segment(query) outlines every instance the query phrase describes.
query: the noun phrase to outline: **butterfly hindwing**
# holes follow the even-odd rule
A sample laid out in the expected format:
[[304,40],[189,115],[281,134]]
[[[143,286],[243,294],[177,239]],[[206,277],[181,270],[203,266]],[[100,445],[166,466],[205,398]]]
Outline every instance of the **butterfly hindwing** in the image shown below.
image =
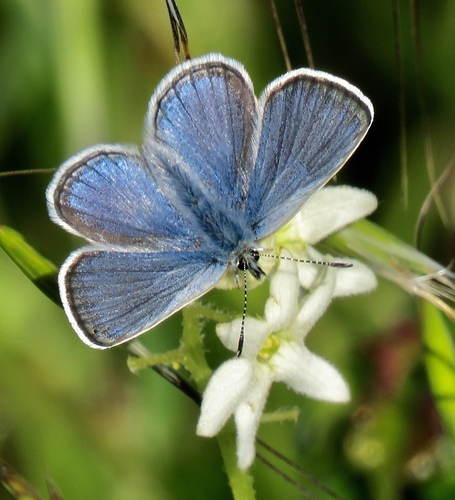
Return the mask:
[[92,347],[105,348],[128,341],[151,328],[203,294],[216,283],[226,270],[226,265],[212,262],[210,256],[203,252],[173,251],[150,253],[146,252],[109,250],[86,247],[71,254],[62,267],[59,276],[59,283],[63,305],[73,327],[84,342]]

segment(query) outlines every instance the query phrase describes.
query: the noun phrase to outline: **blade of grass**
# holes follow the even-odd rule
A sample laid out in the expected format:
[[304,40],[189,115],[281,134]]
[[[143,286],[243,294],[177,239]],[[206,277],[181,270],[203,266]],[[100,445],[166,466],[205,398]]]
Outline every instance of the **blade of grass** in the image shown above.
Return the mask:
[[57,279],[58,269],[53,263],[44,257],[26,241],[22,235],[16,231],[4,225],[0,225],[0,246],[10,258],[25,275],[29,279],[49,298],[58,305],[61,305],[58,290]]

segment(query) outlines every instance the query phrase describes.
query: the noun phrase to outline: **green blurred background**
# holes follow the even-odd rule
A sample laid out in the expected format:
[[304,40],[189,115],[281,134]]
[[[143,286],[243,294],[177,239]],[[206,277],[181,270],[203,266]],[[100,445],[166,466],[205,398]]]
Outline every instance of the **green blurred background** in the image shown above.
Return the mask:
[[[146,499],[231,498],[216,442],[195,437],[198,410],[193,403],[150,370],[135,376],[126,369],[126,352],[121,348],[99,353],[80,343],[61,310],[40,293],[0,251],[0,455],[44,493],[46,473],[54,479],[67,499]],[[347,499],[455,498],[455,444],[445,437],[429,392],[422,361],[416,300],[382,279],[377,290],[369,296],[338,300],[310,334],[309,346],[339,368],[352,386],[352,403],[339,407],[298,397],[283,387],[273,387],[269,408],[299,407],[301,414],[297,424],[263,426],[259,435]],[[171,33],[164,0],[2,0],[0,4],[0,171],[55,167],[84,147],[98,143],[141,143],[144,117],[149,97],[159,81],[175,65]],[[421,129],[412,38],[412,13],[407,2],[400,10],[405,75],[409,200],[405,209],[400,192],[398,86],[391,6],[390,2],[331,1],[304,3],[316,67],[350,80],[374,101],[376,120],[366,140],[337,180],[372,190],[379,198],[379,208],[372,218],[405,241],[412,242],[417,214],[429,189]],[[180,0],[179,6],[189,34],[192,57],[216,51],[243,62],[258,92],[285,69],[267,0]],[[437,172],[442,172],[454,155],[455,109],[455,2],[422,2],[420,11],[423,69],[428,113]],[[18,230],[47,257],[60,264],[68,253],[82,243],[48,221],[44,193],[50,174],[0,178],[0,222]],[[424,228],[423,250],[445,265],[453,258],[454,179],[448,181],[442,194],[450,225],[444,228],[433,208]],[[299,494],[259,462],[253,468],[258,498],[301,498]],[[292,1],[278,5],[294,68],[307,65]],[[152,351],[161,352],[178,346],[181,318],[178,314],[141,338]],[[225,309],[241,313],[242,292],[214,292],[206,298]],[[259,289],[252,292],[250,314],[261,313],[265,293]],[[212,323],[207,325],[207,349],[219,349]],[[10,498],[1,488],[0,498]]]

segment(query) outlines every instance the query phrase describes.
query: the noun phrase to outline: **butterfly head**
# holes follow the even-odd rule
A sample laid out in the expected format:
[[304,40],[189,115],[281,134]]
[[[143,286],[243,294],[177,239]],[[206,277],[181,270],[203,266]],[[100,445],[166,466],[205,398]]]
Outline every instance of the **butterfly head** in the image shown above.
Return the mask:
[[259,265],[258,263],[260,255],[258,249],[248,248],[246,250],[242,251],[238,258],[237,264],[237,268],[242,271],[249,271],[255,279],[259,280],[262,276],[266,276],[266,274]]

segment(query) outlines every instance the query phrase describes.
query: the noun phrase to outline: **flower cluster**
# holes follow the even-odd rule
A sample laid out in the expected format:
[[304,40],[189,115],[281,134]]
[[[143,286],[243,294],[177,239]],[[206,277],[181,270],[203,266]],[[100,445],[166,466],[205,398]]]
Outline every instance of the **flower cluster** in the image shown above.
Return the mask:
[[[308,350],[305,344],[307,334],[326,309],[333,298],[368,292],[376,286],[376,279],[371,270],[361,263],[352,259],[337,259],[337,261],[352,263],[352,267],[340,269],[321,265],[301,264],[292,260],[282,259],[272,277],[270,285],[270,296],[266,302],[263,320],[247,317],[245,321],[246,340],[241,358],[230,359],[221,365],[212,376],[205,391],[197,431],[199,435],[210,437],[216,435],[233,414],[237,431],[237,455],[239,469],[247,469],[255,458],[255,437],[272,382],[283,382],[296,392],[309,397],[330,402],[341,403],[349,401],[350,397],[349,387],[343,377],[330,363]],[[329,256],[323,256],[311,246],[332,233],[372,212],[377,206],[376,198],[371,193],[348,187],[324,188],[312,198],[292,221],[278,233],[277,240],[281,247],[291,248],[293,258],[313,260],[334,260]],[[241,320],[235,320],[229,323],[217,325],[217,334],[226,347],[236,352]],[[281,257],[292,257],[289,251],[283,249]]]

